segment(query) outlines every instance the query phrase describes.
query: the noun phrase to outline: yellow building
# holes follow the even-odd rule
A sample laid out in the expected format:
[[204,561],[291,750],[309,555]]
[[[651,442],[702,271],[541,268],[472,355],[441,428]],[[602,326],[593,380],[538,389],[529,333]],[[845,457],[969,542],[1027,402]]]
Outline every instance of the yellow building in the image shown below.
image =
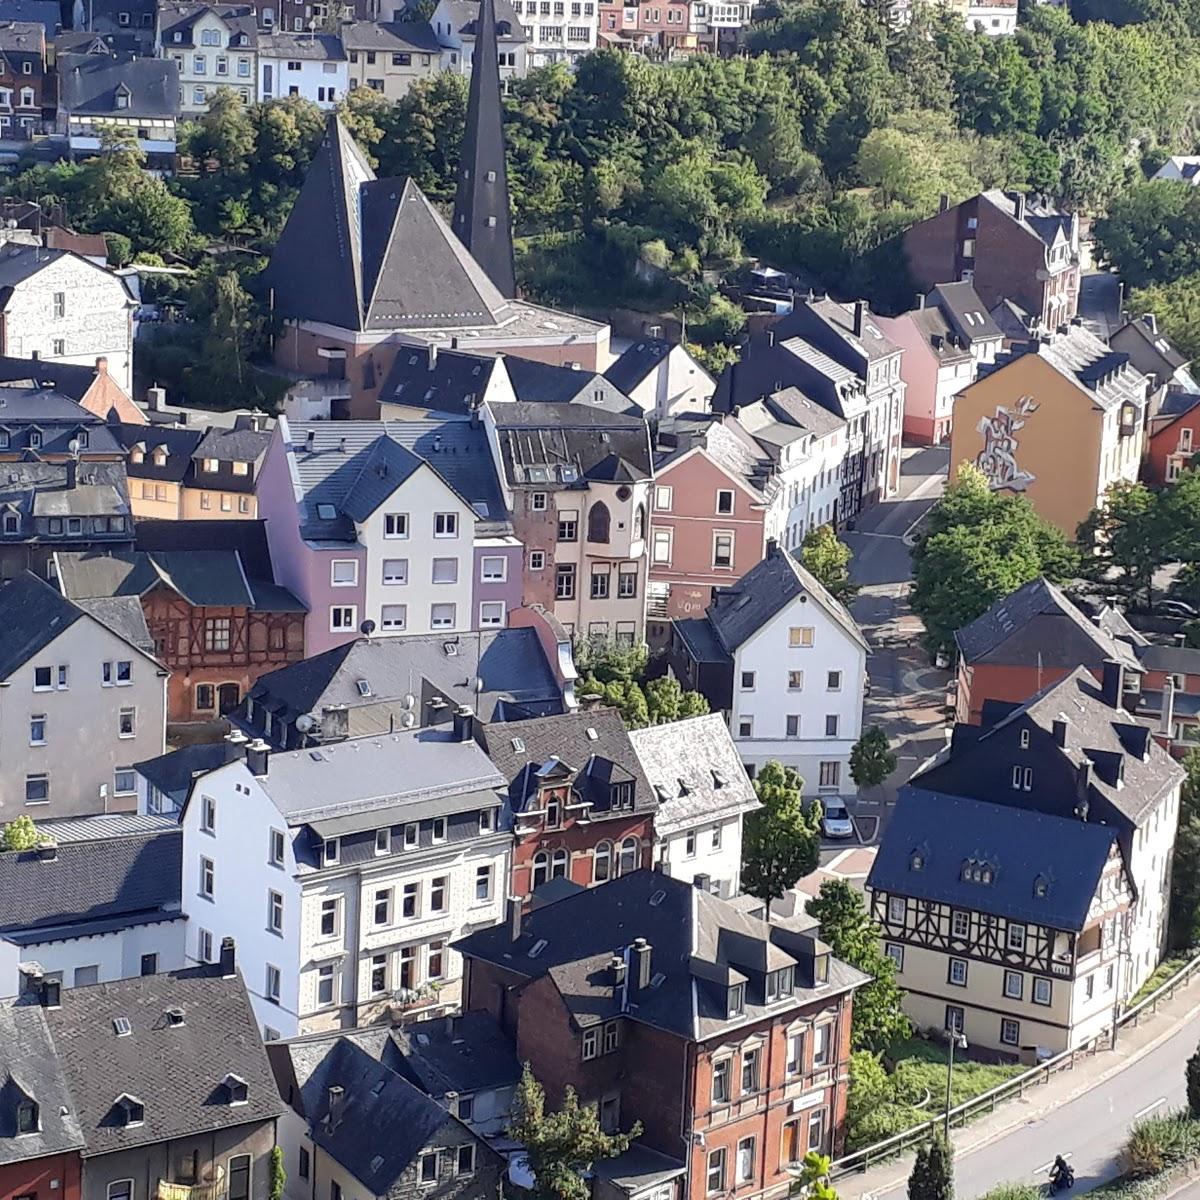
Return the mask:
[[1142,453],[1146,404],[1151,382],[1130,365],[1128,355],[1114,351],[1081,326],[1068,326],[1064,332],[1016,346],[954,400],[950,476],[966,461],[982,470],[994,489],[1027,496],[1039,514],[1071,536],[1114,482],[1136,480]]

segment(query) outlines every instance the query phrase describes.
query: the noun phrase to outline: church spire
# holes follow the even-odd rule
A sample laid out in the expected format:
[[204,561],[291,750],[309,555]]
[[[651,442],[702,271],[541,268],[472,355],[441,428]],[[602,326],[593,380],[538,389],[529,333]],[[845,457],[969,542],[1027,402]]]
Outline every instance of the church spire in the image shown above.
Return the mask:
[[511,298],[515,295],[515,275],[503,130],[495,5],[493,0],[479,0],[479,14],[475,24],[475,40],[468,109],[459,167],[452,229],[504,297]]

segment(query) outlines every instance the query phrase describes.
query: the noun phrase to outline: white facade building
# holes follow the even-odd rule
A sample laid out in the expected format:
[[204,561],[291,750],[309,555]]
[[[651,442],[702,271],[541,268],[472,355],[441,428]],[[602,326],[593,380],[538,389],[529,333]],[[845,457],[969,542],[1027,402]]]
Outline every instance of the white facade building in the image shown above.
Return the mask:
[[666,875],[690,882],[726,899],[739,895],[742,854],[742,824],[744,815],[760,806],[721,714],[712,713],[668,724],[630,731],[629,737],[659,802],[654,820],[656,861]]
[[176,3],[159,6],[155,48],[159,56],[172,59],[179,67],[180,108],[184,115],[206,112],[210,101],[220,88],[229,87],[247,104],[257,99],[258,75],[256,60],[257,29],[252,7],[244,5],[208,5],[200,3]]
[[133,329],[132,314],[135,304],[118,276],[73,252],[7,244],[0,255],[0,284],[6,292],[0,325],[0,355],[95,367],[97,358],[106,357],[108,372],[128,394],[132,392]]
[[973,2],[968,6],[966,21],[968,30],[981,32],[991,36],[1007,36],[1015,33],[1017,28],[1018,8],[1016,2],[1005,3],[1000,0],[983,0],[983,2]]
[[605,372],[605,377],[641,408],[648,418],[660,421],[684,413],[702,413],[710,410],[716,383],[683,345],[670,343],[662,339],[646,337],[631,344]]
[[347,54],[339,38],[331,34],[259,33],[257,61],[259,81],[258,97],[263,101],[298,96],[308,100],[324,110],[331,110],[347,95],[350,80]]
[[251,743],[244,758],[196,779],[184,812],[184,906],[189,914],[188,956],[193,962],[211,960],[226,935],[236,939],[239,963],[259,1021],[267,1038],[366,1024],[385,1014],[429,1015],[457,1006],[462,962],[449,943],[476,928],[497,923],[503,914],[511,837],[498,831],[499,789],[505,782],[472,739],[472,718],[456,716],[453,732],[429,730],[349,740],[317,749],[273,754],[260,742]]
[[529,68],[534,68],[558,62],[572,63],[584,55],[596,49],[599,24],[597,3],[593,0],[513,0],[514,11],[523,24],[529,39],[527,51]]
[[[429,22],[443,51],[443,66],[446,70],[469,77],[474,53],[474,21],[478,18],[479,6],[476,0],[439,0]],[[532,64],[528,35],[510,0],[496,0],[498,57],[501,78],[524,77]],[[594,49],[595,37],[593,32],[592,42]]]

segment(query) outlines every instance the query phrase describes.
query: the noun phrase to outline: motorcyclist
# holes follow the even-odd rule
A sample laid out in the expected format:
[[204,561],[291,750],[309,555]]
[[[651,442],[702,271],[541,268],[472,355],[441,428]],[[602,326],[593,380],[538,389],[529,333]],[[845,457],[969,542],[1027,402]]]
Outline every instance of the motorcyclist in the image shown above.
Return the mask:
[[1056,1190],[1073,1187],[1074,1180],[1073,1171],[1063,1156],[1061,1154],[1056,1156],[1050,1176]]

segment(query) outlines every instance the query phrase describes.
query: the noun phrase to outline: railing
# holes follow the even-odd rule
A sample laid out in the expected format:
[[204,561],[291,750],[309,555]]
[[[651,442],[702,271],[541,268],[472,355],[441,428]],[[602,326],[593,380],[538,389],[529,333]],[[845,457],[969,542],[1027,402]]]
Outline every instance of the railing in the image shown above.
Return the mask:
[[[1113,1048],[1112,1029],[1107,1029],[1078,1047],[1062,1052],[1015,1077],[950,1109],[949,1122],[951,1126],[961,1125],[983,1112],[993,1112],[999,1103],[1014,1097],[1020,1098],[1028,1090],[1048,1081],[1056,1073],[1072,1069],[1078,1059],[1091,1056],[1103,1049]],[[948,1115],[944,1112],[936,1117],[903,1132],[842,1157],[831,1165],[830,1178],[836,1178],[858,1171],[865,1171],[873,1164],[902,1153],[924,1141],[936,1129],[945,1125]],[[1199,953],[1173,976],[1148,996],[1121,1014],[1116,1023],[1118,1028],[1131,1024],[1136,1027],[1143,1015],[1156,1013],[1159,1003],[1171,998],[1180,988],[1188,986],[1200,971]]]
[[225,1181],[222,1179],[217,1182],[189,1185],[169,1182],[160,1179],[157,1190],[157,1200],[225,1200],[227,1193]]

